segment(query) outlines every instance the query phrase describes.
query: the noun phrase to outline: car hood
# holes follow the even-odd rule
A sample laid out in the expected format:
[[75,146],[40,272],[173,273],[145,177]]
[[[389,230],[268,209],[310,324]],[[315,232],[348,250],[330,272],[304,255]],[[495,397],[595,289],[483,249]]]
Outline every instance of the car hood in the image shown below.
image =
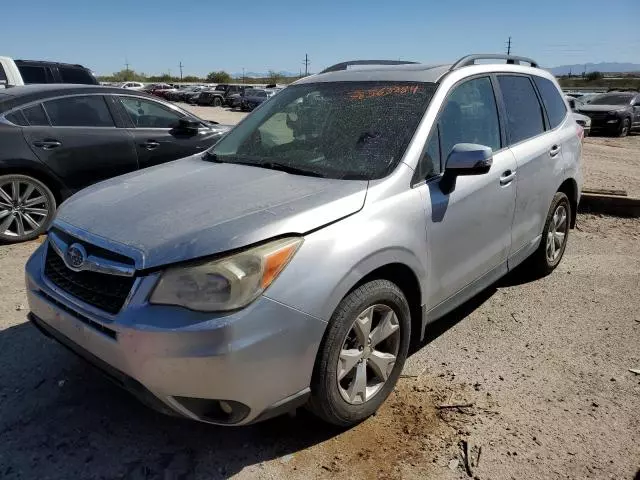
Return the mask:
[[598,112],[605,112],[621,110],[624,110],[629,107],[622,105],[597,105],[587,104],[579,107],[579,113]]
[[282,235],[303,234],[345,217],[360,210],[364,203],[368,182],[360,180],[343,180],[309,177],[249,166],[213,163],[202,159],[201,154],[141,171],[135,172],[100,183],[83,190],[66,201],[60,208],[56,219],[86,231],[91,236],[96,236],[139,251],[137,268],[151,268],[231,250]]

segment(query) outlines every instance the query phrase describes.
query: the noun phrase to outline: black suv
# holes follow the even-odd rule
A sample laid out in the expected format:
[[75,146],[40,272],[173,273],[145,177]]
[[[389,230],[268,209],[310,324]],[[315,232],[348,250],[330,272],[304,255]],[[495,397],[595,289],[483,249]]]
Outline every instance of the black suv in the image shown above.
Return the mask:
[[236,94],[243,94],[246,89],[254,87],[246,85],[220,84],[215,87],[215,88],[201,92],[197,100],[198,105],[207,105],[218,106],[229,105],[229,96]]
[[32,239],[44,232],[52,219],[57,205],[76,191],[99,181],[147,167],[178,159],[204,151],[218,140],[230,128],[205,121],[171,104],[141,92],[108,87],[81,85],[29,85],[0,90],[0,242],[16,242]]
[[80,84],[99,85],[98,81],[89,69],[81,65],[45,61],[27,60],[15,60],[15,63],[19,70],[25,84],[48,84],[53,83]]
[[578,112],[591,118],[591,132],[599,132],[607,134],[612,134],[621,137],[628,135],[633,130],[640,129],[640,93],[632,91],[612,91],[598,96],[587,104],[579,105]]

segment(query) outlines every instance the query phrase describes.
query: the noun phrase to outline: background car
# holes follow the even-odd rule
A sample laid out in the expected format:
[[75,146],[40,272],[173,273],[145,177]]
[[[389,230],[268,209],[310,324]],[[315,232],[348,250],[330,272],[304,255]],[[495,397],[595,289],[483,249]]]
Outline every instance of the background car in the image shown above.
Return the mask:
[[134,90],[143,90],[144,88],[144,84],[140,82],[126,82],[121,85],[120,84],[120,88]]
[[0,57],[0,87],[19,86],[30,84],[48,84],[52,83],[83,84],[97,85],[99,83],[92,71],[82,65],[38,60],[22,60],[18,59],[14,60],[9,57]]
[[197,103],[199,105],[221,106],[228,105],[229,98],[235,94],[242,94],[246,89],[253,88],[248,85],[218,84],[215,88],[203,91],[201,95],[198,96]]
[[246,91],[242,98],[241,105],[241,109],[244,111],[251,111],[261,104],[269,98],[276,94],[276,92],[272,90],[260,89],[252,89]]
[[583,128],[583,136],[586,137],[590,135],[591,127],[591,119],[587,116],[576,112],[572,112],[573,117],[577,124]]
[[175,106],[140,92],[128,91],[117,88],[94,86],[52,85],[35,85],[6,89],[0,96],[0,217],[0,242],[16,242],[34,238],[45,231],[54,214],[57,205],[72,194],[89,185],[121,174],[184,157],[203,151],[215,143],[230,128],[203,120]]
[[591,130],[623,137],[635,129],[640,129],[640,93],[636,92],[628,92],[611,92],[600,95],[593,99],[590,103],[579,106],[578,112],[591,117]]

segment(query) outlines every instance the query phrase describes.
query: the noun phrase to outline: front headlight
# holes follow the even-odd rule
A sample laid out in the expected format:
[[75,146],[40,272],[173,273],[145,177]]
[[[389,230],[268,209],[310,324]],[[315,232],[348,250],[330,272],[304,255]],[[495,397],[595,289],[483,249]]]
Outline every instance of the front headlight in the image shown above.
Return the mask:
[[247,305],[257,298],[275,279],[291,259],[304,240],[299,237],[281,239],[218,259],[203,263],[172,268],[164,272],[148,301],[153,304],[178,305],[194,310],[203,311],[225,311],[238,309]]

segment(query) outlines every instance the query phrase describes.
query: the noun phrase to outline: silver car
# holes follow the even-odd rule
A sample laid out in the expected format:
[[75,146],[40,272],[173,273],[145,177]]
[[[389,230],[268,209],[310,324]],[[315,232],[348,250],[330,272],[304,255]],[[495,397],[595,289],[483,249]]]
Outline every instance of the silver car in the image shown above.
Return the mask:
[[431,323],[527,260],[529,268],[543,275],[551,272],[562,258],[580,197],[581,134],[553,76],[527,58],[473,55],[449,65],[431,66],[390,61],[346,62],[298,81],[264,103],[205,153],[99,183],[73,196],[62,205],[45,241],[26,264],[26,278],[31,321],[42,331],[78,353],[147,403],[163,411],[214,424],[243,426],[305,405],[326,421],[346,427],[372,415],[395,387],[411,342],[419,343]]

